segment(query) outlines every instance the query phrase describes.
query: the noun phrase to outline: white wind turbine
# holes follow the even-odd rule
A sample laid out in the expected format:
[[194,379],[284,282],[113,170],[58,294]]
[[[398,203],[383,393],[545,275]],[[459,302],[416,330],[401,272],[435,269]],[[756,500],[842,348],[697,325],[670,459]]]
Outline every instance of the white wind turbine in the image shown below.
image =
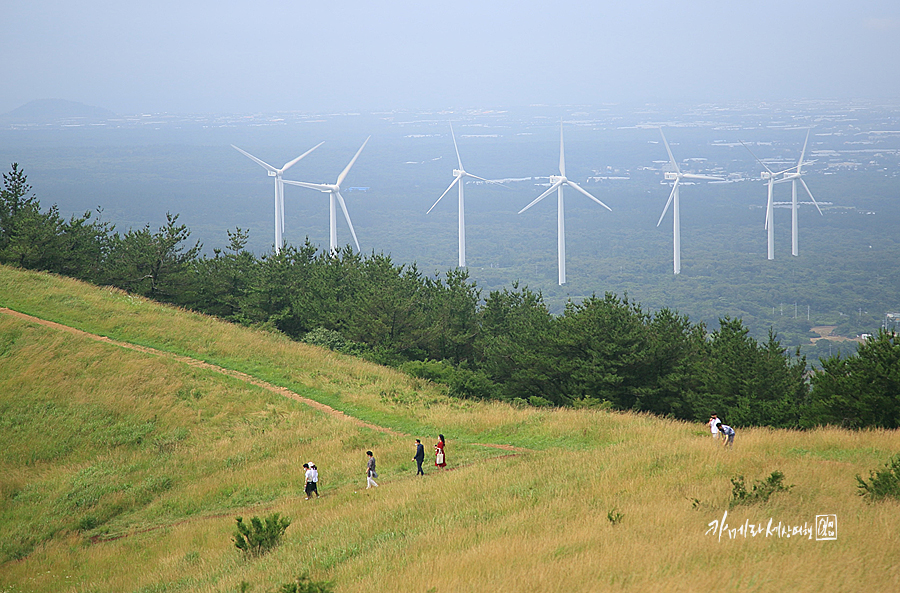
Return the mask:
[[283,186],[283,173],[295,164],[324,143],[320,143],[296,158],[289,162],[279,169],[274,167],[234,145],[231,146],[267,170],[270,177],[275,177],[275,241],[274,246],[276,254],[279,253],[283,243],[284,219]]
[[356,245],[357,251],[361,250],[344,200],[340,192],[341,184],[348,174],[350,170],[369,140],[371,136],[368,136],[360,148],[346,167],[340,174],[334,184],[321,184],[284,180],[284,183],[315,190],[329,194],[330,210],[330,214],[329,218],[330,224],[330,250],[333,254],[338,251],[337,237],[336,214],[336,202],[339,203]]
[[802,184],[808,195],[809,195],[820,214],[824,216],[819,206],[802,177],[801,169],[803,164],[810,131],[808,130],[800,158],[796,166],[795,171],[791,172],[794,166],[783,172],[783,177],[779,181],[792,181],[792,199],[791,203],[792,215],[792,256],[799,256],[798,210],[797,188],[798,182]]
[[662,137],[672,166],[676,170],[672,172],[668,171],[663,174],[666,181],[674,181],[672,191],[657,224],[658,228],[670,205],[670,203],[673,207],[673,259],[674,274],[680,274],[681,268],[681,251],[679,187],[682,179],[711,180],[722,181],[722,178],[714,176],[682,173],[676,162],[661,128],[660,133]]
[[562,123],[560,126],[560,145],[559,176],[550,175],[551,187],[539,196],[519,212],[520,215],[556,190],[558,194],[557,200],[558,218],[558,282],[561,286],[566,283],[565,260],[565,232],[563,187],[567,185],[575,189],[607,209],[611,211],[608,206],[582,188],[573,181],[567,179],[565,173],[565,162]]
[[778,172],[774,172],[750,150],[748,146],[741,141],[744,146],[757,161],[762,166],[767,170],[761,173],[761,178],[767,181],[768,195],[766,210],[765,227],[767,231],[767,260],[774,260],[774,204],[773,197],[775,184],[785,181],[777,179],[779,175],[783,175],[787,170]]
[[451,122],[450,127],[452,136],[457,155],[459,168],[453,170],[454,180],[426,213],[430,213],[441,200],[454,186],[458,184],[458,242],[459,250],[458,267],[466,267],[465,236],[464,193],[464,185],[466,177],[490,183],[497,183],[492,181],[473,175],[465,171],[462,164],[457,144]]

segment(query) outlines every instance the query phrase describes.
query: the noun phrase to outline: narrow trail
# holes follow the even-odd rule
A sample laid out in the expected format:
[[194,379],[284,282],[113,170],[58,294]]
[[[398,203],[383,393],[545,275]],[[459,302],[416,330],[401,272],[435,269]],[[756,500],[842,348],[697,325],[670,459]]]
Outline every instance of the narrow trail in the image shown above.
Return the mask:
[[[396,430],[367,422],[312,399],[304,397],[286,388],[275,385],[248,374],[215,365],[190,357],[118,340],[84,331],[76,328],[23,313],[0,306],[0,314],[5,314],[32,323],[95,341],[151,355],[165,358],[198,368],[208,370],[237,379],[299,402],[325,413],[360,426],[395,436],[411,436]],[[168,528],[200,520],[217,519],[233,516],[234,513],[217,513],[206,516],[200,516],[182,520],[169,524],[154,526],[118,534],[108,534],[89,538],[92,543],[112,541],[139,534]],[[489,461],[513,457],[521,453],[530,452],[530,449],[508,445],[487,443],[470,443],[476,446],[500,449],[511,453],[484,460]],[[253,509],[262,510],[273,508],[273,504],[253,505]],[[468,465],[448,468],[449,471],[456,470]]]
[[[237,379],[299,402],[325,413],[366,428],[395,436],[411,436],[396,430],[367,422],[312,399],[304,397],[286,388],[272,384],[245,373],[229,369],[186,356],[118,340],[84,331],[76,328],[40,318],[0,306],[0,313],[8,315],[46,327],[65,332],[96,341],[147,354],[167,358],[197,368],[208,370]],[[517,452],[528,452],[528,449],[501,444],[479,443],[472,443],[473,445]]]
[[112,339],[105,336],[94,334],[75,328],[22,313],[6,308],[0,307],[0,312],[15,317],[40,325],[96,341],[148,354],[167,358],[197,368],[208,370],[234,378],[302,403],[327,414],[339,417],[345,420],[367,428],[396,436],[409,436],[392,429],[375,425],[349,415],[312,399],[304,397],[286,388],[272,384],[242,372],[229,369],[186,356],[148,347]]
[[[0,306],[0,313],[8,315],[46,327],[96,341],[147,354],[170,359],[197,368],[208,370],[237,379],[299,402],[325,413],[366,428],[395,436],[411,436],[396,430],[367,422],[312,399],[304,397],[286,388],[272,384],[245,373],[229,369],[186,356],[118,340],[84,331],[76,328],[40,318]],[[528,449],[501,444],[473,443],[473,445],[517,452],[528,452]]]

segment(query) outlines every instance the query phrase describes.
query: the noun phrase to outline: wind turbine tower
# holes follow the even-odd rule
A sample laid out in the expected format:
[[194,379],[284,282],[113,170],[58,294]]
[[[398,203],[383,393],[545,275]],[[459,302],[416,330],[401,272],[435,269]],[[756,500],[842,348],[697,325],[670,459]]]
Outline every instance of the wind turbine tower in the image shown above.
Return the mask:
[[338,251],[336,217],[336,203],[339,203],[356,245],[357,251],[360,251],[359,243],[344,200],[340,192],[341,184],[371,137],[370,135],[365,141],[349,163],[340,174],[334,184],[321,184],[284,180],[284,183],[315,190],[329,194],[329,203],[330,207],[329,224],[330,229],[329,238],[330,251],[334,254]]
[[802,169],[809,136],[809,130],[797,165],[775,173],[753,153],[745,143],[744,146],[765,169],[761,174],[762,179],[767,180],[768,190],[768,196],[766,212],[767,248],[767,259],[774,260],[774,221],[773,217],[774,209],[773,192],[775,184],[784,183],[790,181],[792,185],[792,199],[791,203],[792,215],[792,255],[796,257],[799,253],[798,215],[799,203],[797,197],[797,189],[798,181],[804,187],[820,214],[823,214],[819,206],[802,177]]
[[681,172],[661,128],[660,132],[668,154],[673,171],[666,171],[664,175],[665,181],[674,181],[672,191],[656,226],[660,225],[670,205],[673,205],[673,262],[674,274],[681,274],[681,245],[680,222],[680,202],[679,189],[682,179],[722,181],[722,178],[713,176],[685,173]]
[[810,131],[808,130],[800,158],[796,166],[796,170],[791,172],[792,167],[783,173],[783,177],[780,181],[792,181],[792,199],[791,203],[792,217],[792,256],[799,256],[798,207],[799,209],[798,196],[798,181],[803,187],[812,200],[820,215],[824,216],[819,206],[803,178],[801,169],[803,164]]
[[267,170],[270,177],[275,177],[275,239],[274,248],[277,255],[283,246],[284,217],[283,186],[283,173],[299,161],[323,144],[325,142],[320,143],[286,164],[279,169],[274,167],[243,150],[234,145],[231,146]]
[[539,196],[519,212],[520,215],[556,190],[557,194],[558,244],[558,282],[560,286],[566,283],[565,254],[565,231],[563,187],[567,185],[578,191],[607,209],[612,211],[607,205],[586,191],[574,182],[566,178],[563,134],[562,123],[560,123],[560,143],[559,176],[550,175],[551,187]]
[[466,266],[465,235],[464,190],[464,184],[467,177],[490,183],[496,183],[496,182],[473,175],[465,171],[462,164],[457,144],[451,122],[450,127],[452,136],[457,155],[459,168],[453,170],[454,180],[426,213],[430,213],[441,200],[453,187],[454,185],[458,185],[458,248],[459,252],[458,265],[461,268]]
[[779,183],[777,177],[785,172],[783,171],[777,173],[773,171],[750,150],[748,146],[741,141],[742,144],[765,170],[761,174],[761,178],[767,181],[768,196],[766,209],[765,228],[767,232],[767,260],[774,260],[774,221],[773,217],[774,211],[774,204],[773,200],[774,188],[775,183]]

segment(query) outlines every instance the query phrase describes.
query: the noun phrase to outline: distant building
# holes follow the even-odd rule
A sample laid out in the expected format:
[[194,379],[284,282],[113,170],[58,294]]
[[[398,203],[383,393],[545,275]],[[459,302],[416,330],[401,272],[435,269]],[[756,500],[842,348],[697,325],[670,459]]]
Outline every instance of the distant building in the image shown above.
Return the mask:
[[892,331],[900,333],[900,313],[886,313],[885,318],[883,325],[883,328],[888,331]]

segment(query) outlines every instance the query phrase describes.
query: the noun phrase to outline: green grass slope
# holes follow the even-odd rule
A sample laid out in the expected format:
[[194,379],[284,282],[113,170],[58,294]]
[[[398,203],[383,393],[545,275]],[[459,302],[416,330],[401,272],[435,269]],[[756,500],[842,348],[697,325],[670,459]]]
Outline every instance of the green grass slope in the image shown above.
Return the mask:
[[[900,449],[900,433],[890,432],[739,430],[734,450],[719,450],[701,426],[636,415],[587,410],[516,409],[502,404],[450,400],[440,388],[355,359],[75,281],[0,267],[0,306],[60,325],[48,325],[0,310],[0,591],[239,591],[243,582],[256,592],[275,591],[301,573],[332,582],[336,591],[694,591],[712,587],[712,575],[730,591],[900,591],[900,502],[869,504],[856,494],[856,474],[867,475]],[[275,512],[293,519],[281,546],[261,558],[245,559],[230,542],[235,519]],[[761,503],[731,507],[732,478],[745,475],[748,485],[778,470],[793,487]],[[425,478],[414,477],[413,438],[421,438],[428,449],[439,431],[447,436],[450,471],[427,470]],[[301,463],[310,459],[320,467],[322,499],[303,500]],[[364,490],[365,450],[376,452],[380,488]],[[816,540],[816,515],[837,516],[836,540]],[[725,514],[730,529],[762,525],[762,533],[710,531]],[[813,529],[787,537],[765,531],[770,524]],[[345,413],[332,414],[314,401]]]

